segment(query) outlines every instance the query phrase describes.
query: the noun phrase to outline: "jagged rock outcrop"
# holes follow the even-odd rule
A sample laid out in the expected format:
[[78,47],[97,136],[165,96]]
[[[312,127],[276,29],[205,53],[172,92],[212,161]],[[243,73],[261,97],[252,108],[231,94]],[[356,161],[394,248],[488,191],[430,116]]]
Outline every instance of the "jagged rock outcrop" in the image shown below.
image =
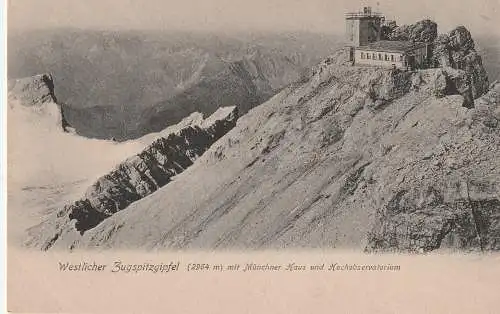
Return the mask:
[[467,106],[473,106],[473,100],[485,94],[488,90],[489,83],[487,74],[482,64],[482,59],[475,49],[475,44],[469,31],[464,26],[460,26],[446,34],[440,34],[434,43],[433,58],[435,66],[446,68],[452,68],[456,70],[451,76],[456,79],[460,80],[463,92],[462,94],[466,100]]
[[57,104],[57,101],[54,92],[54,85],[52,76],[49,74],[40,74],[32,77],[10,80],[8,82],[9,97],[12,99],[16,99],[24,106],[42,106],[43,104],[52,102]]
[[[61,234],[65,232],[72,232],[72,226],[74,221],[74,229],[82,234],[117,212],[125,208],[134,202],[151,194],[171,181],[172,177],[184,171],[215,142],[235,126],[238,118],[238,109],[234,107],[221,108],[198,125],[190,125],[166,136],[157,139],[138,154],[129,158],[105,175],[97,179],[87,190],[82,198],[63,208],[49,218],[57,221],[54,227],[55,234],[43,244],[42,248],[47,249],[55,243]],[[41,231],[37,227],[30,231],[34,233]],[[27,246],[34,245],[29,240]]]
[[64,131],[68,131],[70,126],[66,120],[61,106],[57,101],[54,91],[54,82],[51,74],[40,74],[28,78],[14,79],[8,81],[8,102],[10,106],[19,104],[25,107],[31,108],[34,112],[38,112],[45,119],[51,119],[51,122],[62,129]]
[[[102,216],[109,216],[125,208],[132,203],[152,193],[169,182],[171,178],[185,170],[217,140],[235,126],[238,115],[237,109],[235,107],[221,109],[215,114],[220,115],[220,111],[225,112],[224,116],[204,128],[197,126],[189,126],[176,133],[157,139],[142,152],[126,160],[108,174],[98,179],[85,193],[85,200],[75,203],[76,206],[70,208],[69,219],[76,219],[76,229],[83,232],[93,227],[105,217]],[[91,217],[91,213],[95,213],[95,217]]]
[[415,24],[405,25],[395,27],[395,24],[387,25],[384,29],[382,36],[388,40],[407,41],[433,43],[437,36],[437,25],[435,22],[427,19],[416,22]]
[[476,51],[474,42],[470,33],[464,26],[460,26],[451,31],[447,34],[441,34],[438,36],[436,23],[430,20],[426,19],[410,25],[405,25],[397,27],[393,24],[384,25],[382,32],[383,39],[392,40],[397,40],[430,43],[433,47],[431,57],[433,66],[444,68],[448,89],[454,89],[460,93],[465,99],[464,106],[469,107],[473,106],[473,100],[481,96],[487,92],[489,84],[487,74],[482,64],[482,59]]
[[460,181],[444,182],[445,186],[438,188],[430,186],[414,191],[401,190],[391,199],[384,210],[380,223],[370,237],[370,243],[366,250],[370,251],[393,251],[426,252],[441,248],[451,247],[460,249],[481,251],[500,250],[500,203],[496,195],[496,189],[493,183],[489,185],[483,179],[479,181]]

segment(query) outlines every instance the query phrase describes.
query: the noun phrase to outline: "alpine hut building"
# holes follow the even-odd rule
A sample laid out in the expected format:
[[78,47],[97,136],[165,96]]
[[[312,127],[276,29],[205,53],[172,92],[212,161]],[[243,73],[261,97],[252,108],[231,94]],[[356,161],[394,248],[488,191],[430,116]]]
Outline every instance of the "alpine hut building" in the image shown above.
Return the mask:
[[430,55],[430,49],[429,44],[409,41],[381,40],[381,32],[385,19],[384,15],[380,13],[372,11],[371,7],[364,7],[361,12],[351,12],[345,14],[346,26],[346,36],[349,59],[354,65],[362,65],[386,67],[401,69],[406,70],[410,69],[425,68]]

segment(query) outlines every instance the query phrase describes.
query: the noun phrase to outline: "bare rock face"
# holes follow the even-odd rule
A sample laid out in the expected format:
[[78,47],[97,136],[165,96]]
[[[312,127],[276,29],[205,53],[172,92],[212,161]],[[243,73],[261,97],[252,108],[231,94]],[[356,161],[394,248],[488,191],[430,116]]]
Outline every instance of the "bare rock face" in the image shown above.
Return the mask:
[[446,34],[441,34],[434,43],[433,59],[435,66],[444,67],[449,67],[460,71],[453,73],[453,77],[459,77],[464,82],[463,85],[468,85],[467,92],[463,94],[466,101],[466,106],[473,106],[472,100],[484,95],[488,90],[489,84],[487,74],[482,64],[482,57],[476,52],[474,42],[470,33],[465,27],[460,26]]
[[[466,113],[464,120],[466,127],[461,127],[459,134],[446,136],[446,140],[424,154],[423,160],[431,161],[431,166],[418,176],[419,181],[401,182],[378,213],[378,219],[369,235],[368,251],[393,251],[426,252],[441,248],[450,248],[480,251],[500,250],[500,201],[497,195],[500,187],[499,177],[494,168],[498,167],[498,146],[500,142],[498,128],[498,115],[500,103],[500,84],[496,84],[487,94],[476,100],[475,107]],[[436,177],[433,173],[433,167],[444,167],[445,177]],[[407,172],[408,177],[413,176]]]
[[407,41],[418,42],[432,43],[436,39],[437,35],[437,24],[429,19],[425,19],[414,24],[398,26],[399,27],[394,27],[394,25],[387,25],[386,34],[382,35],[388,40]]

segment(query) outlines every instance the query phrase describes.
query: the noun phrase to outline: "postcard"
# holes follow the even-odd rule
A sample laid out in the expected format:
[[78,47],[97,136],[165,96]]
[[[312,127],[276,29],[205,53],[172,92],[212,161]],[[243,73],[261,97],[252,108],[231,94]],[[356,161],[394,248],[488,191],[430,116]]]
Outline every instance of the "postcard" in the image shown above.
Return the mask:
[[17,0],[6,3],[6,127],[7,311],[16,313],[497,313],[500,269],[500,2],[493,0],[460,1],[227,0],[145,1],[93,0]]

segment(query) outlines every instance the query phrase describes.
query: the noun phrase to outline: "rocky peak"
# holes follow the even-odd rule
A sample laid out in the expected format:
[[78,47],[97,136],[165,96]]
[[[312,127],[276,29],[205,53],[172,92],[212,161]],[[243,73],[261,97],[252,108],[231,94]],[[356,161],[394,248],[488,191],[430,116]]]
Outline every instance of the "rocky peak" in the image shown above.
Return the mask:
[[405,41],[422,42],[433,44],[433,49],[431,58],[433,66],[444,68],[448,78],[455,85],[457,85],[457,89],[464,98],[464,106],[471,107],[475,104],[473,100],[483,95],[488,91],[489,84],[487,74],[482,64],[482,57],[476,52],[474,41],[469,31],[463,26],[459,26],[448,33],[438,35],[437,28],[437,24],[429,19],[425,19],[414,24],[400,26],[396,26],[395,23],[383,25],[382,34],[383,39],[399,41]]
[[454,29],[448,33],[449,43],[449,47],[454,50],[469,51],[475,48],[475,44],[469,31],[463,26],[459,26]]
[[10,106],[20,104],[21,106],[31,108],[42,114],[40,118],[42,119],[43,113],[56,121],[57,127],[61,127],[63,131],[69,131],[70,125],[65,119],[62,107],[57,101],[54,91],[54,82],[51,74],[40,74],[30,77],[18,79],[13,79],[8,81],[8,102]]
[[10,80],[8,82],[8,87],[9,97],[12,99],[16,99],[24,106],[40,106],[48,102],[57,102],[54,92],[54,82],[51,74],[41,74],[30,77]]
[[[31,229],[28,245],[46,250],[50,248],[109,248],[182,249],[319,247],[330,248],[352,248],[370,251],[424,252],[447,247],[460,250],[500,250],[500,219],[498,147],[500,143],[498,85],[479,98],[487,89],[478,90],[487,80],[466,32],[458,28],[455,35],[446,34],[437,38],[440,63],[434,68],[416,71],[404,71],[374,67],[351,66],[340,51],[317,66],[301,81],[289,86],[266,102],[252,109],[235,123],[237,115],[230,109],[223,109],[212,118],[156,140],[140,153],[127,159],[89,186],[84,196],[57,210],[41,224]],[[429,32],[419,29],[412,38],[430,40]],[[457,64],[460,55],[465,62]]]
[[460,26],[445,34],[440,34],[434,42],[433,59],[435,66],[455,69],[452,78],[458,78],[461,82],[463,92],[461,93],[465,99],[465,106],[472,107],[474,104],[473,100],[483,95],[488,91],[489,85],[488,77],[482,63],[482,59],[475,49],[474,41],[469,31],[464,26]]

